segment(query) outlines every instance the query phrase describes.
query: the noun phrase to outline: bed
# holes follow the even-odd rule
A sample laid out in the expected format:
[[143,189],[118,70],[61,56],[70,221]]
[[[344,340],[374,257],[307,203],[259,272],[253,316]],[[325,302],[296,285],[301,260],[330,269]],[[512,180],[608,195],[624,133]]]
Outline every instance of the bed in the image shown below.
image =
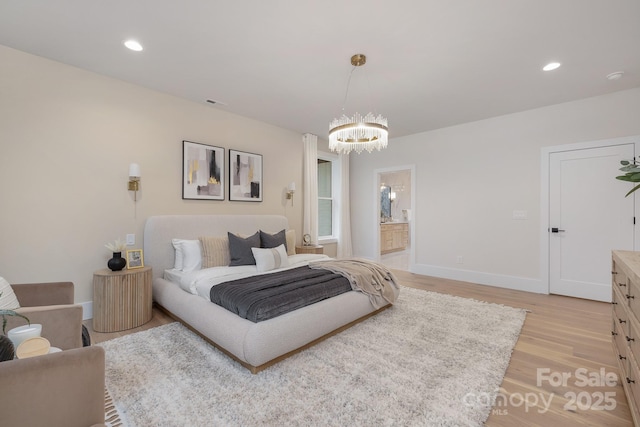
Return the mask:
[[[176,252],[172,239],[196,240],[204,236],[226,236],[228,232],[249,236],[259,230],[272,233],[288,229],[287,217],[276,215],[169,215],[149,217],[145,224],[144,233],[144,248],[145,264],[153,268],[153,299],[157,306],[175,319],[181,322],[249,370],[255,373],[289,356],[388,308],[390,304],[386,304],[379,308],[373,306],[368,296],[361,292],[349,291],[282,315],[255,323],[211,302],[198,293],[193,284],[179,284],[180,278],[171,278],[171,272],[176,262]],[[323,255],[307,255],[289,256],[297,262],[314,261],[313,257],[328,258]]]

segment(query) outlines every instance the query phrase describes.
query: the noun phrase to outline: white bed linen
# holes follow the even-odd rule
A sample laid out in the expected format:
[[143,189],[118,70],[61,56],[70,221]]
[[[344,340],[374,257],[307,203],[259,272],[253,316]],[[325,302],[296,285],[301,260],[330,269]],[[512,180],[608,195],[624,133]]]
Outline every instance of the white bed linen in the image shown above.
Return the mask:
[[328,256],[319,254],[296,254],[288,257],[289,265],[286,267],[265,272],[258,272],[256,265],[214,267],[190,272],[185,272],[174,269],[169,269],[164,271],[164,278],[169,281],[178,284],[183,290],[192,294],[200,296],[210,302],[210,293],[211,287],[224,282],[235,280],[262,274],[268,274],[308,265],[309,262],[325,259],[330,259]]

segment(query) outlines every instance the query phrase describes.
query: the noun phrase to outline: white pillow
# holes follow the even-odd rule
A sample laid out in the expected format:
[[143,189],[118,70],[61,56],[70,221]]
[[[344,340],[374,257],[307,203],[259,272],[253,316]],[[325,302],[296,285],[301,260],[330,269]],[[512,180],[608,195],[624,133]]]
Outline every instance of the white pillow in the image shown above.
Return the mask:
[[7,309],[12,310],[20,307],[16,296],[13,290],[8,282],[2,277],[0,277],[0,309]]
[[251,249],[256,262],[258,272],[263,272],[289,266],[287,252],[283,243],[275,248],[258,248],[252,247]]
[[201,269],[202,261],[202,253],[200,241],[198,240],[172,239],[172,243],[175,249],[175,257],[174,268],[181,271],[188,272],[199,270]]

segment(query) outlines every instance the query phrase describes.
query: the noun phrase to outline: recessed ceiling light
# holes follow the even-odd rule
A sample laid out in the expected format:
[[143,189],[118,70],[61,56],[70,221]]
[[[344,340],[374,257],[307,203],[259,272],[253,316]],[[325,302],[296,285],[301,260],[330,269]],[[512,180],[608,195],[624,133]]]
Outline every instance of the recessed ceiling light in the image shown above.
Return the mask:
[[138,42],[134,40],[128,40],[124,42],[124,45],[129,49],[135,51],[142,51],[143,49],[142,45]]
[[544,72],[545,71],[549,71],[554,70],[560,67],[561,65],[560,63],[556,62],[551,62],[543,67]]
[[614,72],[607,75],[606,78],[609,80],[617,80],[621,78],[623,76],[624,72],[620,71],[616,72]]

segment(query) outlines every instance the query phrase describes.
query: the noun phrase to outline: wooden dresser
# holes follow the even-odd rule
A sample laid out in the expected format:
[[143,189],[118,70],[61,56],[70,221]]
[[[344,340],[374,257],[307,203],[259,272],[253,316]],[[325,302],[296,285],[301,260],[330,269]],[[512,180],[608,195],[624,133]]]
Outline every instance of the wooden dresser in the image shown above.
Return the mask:
[[381,254],[404,250],[408,244],[408,238],[409,234],[408,229],[408,223],[380,223],[380,240]]
[[635,426],[640,425],[640,328],[640,252],[624,251],[612,251],[612,308],[613,314],[612,341],[616,357],[618,361],[620,372],[620,380],[625,391]]

